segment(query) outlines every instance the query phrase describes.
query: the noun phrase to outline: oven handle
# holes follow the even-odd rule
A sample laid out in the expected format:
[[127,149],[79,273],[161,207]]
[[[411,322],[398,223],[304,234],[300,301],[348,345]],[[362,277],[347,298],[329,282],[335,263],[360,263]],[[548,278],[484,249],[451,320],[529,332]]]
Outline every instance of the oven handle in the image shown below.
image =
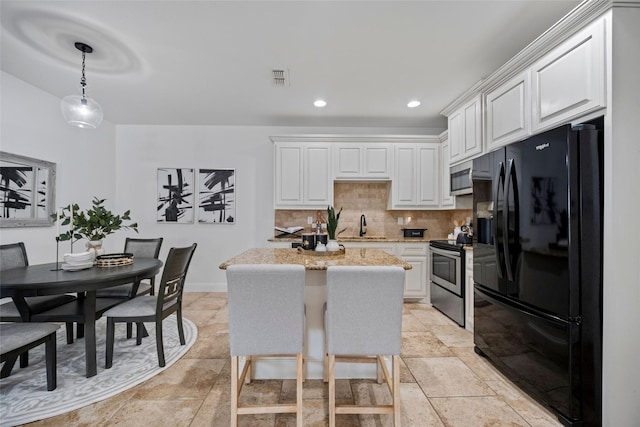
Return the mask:
[[451,251],[446,250],[434,247],[435,246],[430,246],[431,253],[435,253],[444,256],[452,258],[457,258],[457,259],[461,258],[461,256],[459,252]]

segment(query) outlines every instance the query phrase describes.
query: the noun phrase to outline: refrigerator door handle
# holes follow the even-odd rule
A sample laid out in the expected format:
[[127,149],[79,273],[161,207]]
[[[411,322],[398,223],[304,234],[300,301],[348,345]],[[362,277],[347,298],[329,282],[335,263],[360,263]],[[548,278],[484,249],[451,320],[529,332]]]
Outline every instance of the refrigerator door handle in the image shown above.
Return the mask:
[[[503,234],[503,244],[505,256],[505,262],[507,277],[509,281],[514,282],[514,277],[515,265],[512,266],[511,255],[510,238],[514,239],[514,249],[517,247],[520,234],[519,219],[519,196],[517,179],[514,159],[509,159],[508,164],[505,181],[505,192],[503,210]],[[509,196],[512,191],[513,195],[514,209],[513,228],[513,232],[510,236],[509,227],[510,223],[509,206]],[[518,262],[516,260],[514,264]]]
[[496,260],[496,269],[498,278],[502,279],[504,275],[503,274],[502,264],[500,254],[500,245],[498,237],[498,218],[497,211],[499,204],[499,193],[501,189],[504,189],[505,174],[503,162],[499,162],[499,170],[495,179],[496,185],[493,196],[493,210],[495,218],[492,222],[492,237],[494,244],[494,248]]

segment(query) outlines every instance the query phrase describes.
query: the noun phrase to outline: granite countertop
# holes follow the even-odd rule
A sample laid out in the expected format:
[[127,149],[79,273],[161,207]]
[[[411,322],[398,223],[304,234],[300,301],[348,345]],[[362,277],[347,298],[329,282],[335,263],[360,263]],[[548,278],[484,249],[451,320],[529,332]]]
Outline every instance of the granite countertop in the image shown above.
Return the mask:
[[[429,241],[434,239],[425,237],[421,238],[409,237],[410,238],[398,237],[372,236],[359,237],[357,236],[352,236],[348,237],[338,237],[337,242],[350,242],[373,243],[382,243],[386,242],[391,243],[428,243]],[[282,242],[289,243],[301,241],[301,237],[295,238],[288,237],[280,238],[273,237],[267,240],[270,242]]]
[[290,248],[252,248],[220,264],[219,268],[225,270],[229,265],[240,264],[292,264],[303,265],[308,270],[326,270],[328,266],[338,265],[343,266],[399,266],[409,271],[412,266],[400,259],[380,249],[368,248],[346,248],[343,254],[322,255],[321,253]]

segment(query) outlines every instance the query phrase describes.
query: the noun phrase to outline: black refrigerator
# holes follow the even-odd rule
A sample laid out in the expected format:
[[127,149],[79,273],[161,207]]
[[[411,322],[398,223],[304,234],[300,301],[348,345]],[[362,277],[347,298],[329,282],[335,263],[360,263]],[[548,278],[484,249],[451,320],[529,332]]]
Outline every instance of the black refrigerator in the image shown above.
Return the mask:
[[601,426],[602,338],[602,306],[603,120],[599,119],[578,126],[565,125],[507,146],[474,160],[473,167],[474,222],[479,231],[474,236],[474,342],[476,352],[489,358],[498,369],[523,390],[555,411],[564,425]]

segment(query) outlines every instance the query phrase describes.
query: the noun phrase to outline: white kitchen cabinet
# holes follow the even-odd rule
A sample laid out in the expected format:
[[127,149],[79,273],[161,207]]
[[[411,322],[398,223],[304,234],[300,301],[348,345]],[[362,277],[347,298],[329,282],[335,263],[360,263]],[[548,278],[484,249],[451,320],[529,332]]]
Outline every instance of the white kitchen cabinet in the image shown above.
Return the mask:
[[421,299],[426,298],[425,302],[429,303],[428,290],[429,265],[428,248],[428,244],[424,243],[406,244],[402,243],[397,246],[397,256],[412,266],[412,270],[407,270],[405,276],[404,298]]
[[275,156],[274,176],[275,196],[274,205],[275,209],[324,209],[333,203],[333,182],[330,172],[331,160],[329,144],[315,143],[275,142]]
[[404,243],[399,243],[369,242],[364,241],[362,242],[344,242],[346,251],[353,250],[366,250],[371,248],[380,249],[403,260],[412,266],[412,270],[405,270],[405,284],[404,297],[408,299],[421,299],[426,298],[425,302],[429,303],[428,288],[429,267],[428,246],[428,242]]
[[577,117],[596,110],[605,106],[605,63],[605,20],[597,20],[562,43],[531,66],[532,75],[533,119],[532,127],[534,132],[567,122]]
[[486,146],[488,151],[525,138],[530,134],[531,118],[530,72],[526,70],[497,88],[487,93],[486,98]]
[[347,179],[363,179],[372,180],[383,179],[387,180],[391,178],[392,158],[393,151],[391,146],[387,144],[375,143],[353,143],[339,144],[341,143],[332,145],[333,152],[334,178],[342,180]]
[[437,209],[440,204],[439,188],[440,182],[439,152],[440,148],[440,143],[416,143],[414,144],[397,144],[394,148],[394,172],[392,180],[392,186],[391,209],[403,209],[407,208],[418,209]]
[[448,120],[449,139],[450,149],[450,164],[452,165],[481,154],[483,150],[482,139],[482,107],[480,94],[449,115]]
[[455,196],[452,196],[450,192],[450,179],[449,156],[450,147],[448,139],[442,141],[439,164],[440,162],[440,207],[444,209],[455,209]]
[[471,332],[474,330],[474,293],[473,270],[473,250],[466,250],[465,253],[465,320],[465,328]]

